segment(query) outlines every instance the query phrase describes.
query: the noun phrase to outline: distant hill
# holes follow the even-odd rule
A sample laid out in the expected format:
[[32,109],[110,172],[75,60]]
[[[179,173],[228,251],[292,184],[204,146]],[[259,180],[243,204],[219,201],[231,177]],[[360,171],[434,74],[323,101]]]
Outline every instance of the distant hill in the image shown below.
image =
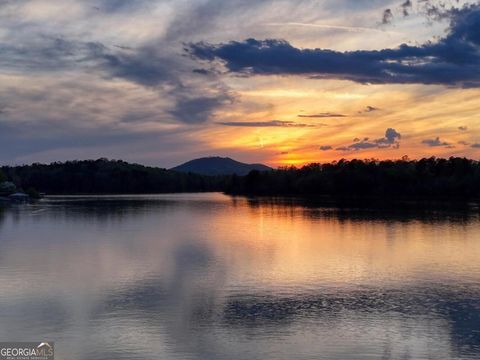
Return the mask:
[[230,158],[214,157],[203,158],[195,159],[173,168],[171,170],[182,172],[188,172],[203,175],[208,175],[212,176],[219,175],[229,175],[236,174],[240,176],[247,175],[251,170],[268,171],[273,169],[263,164],[248,164],[239,162]]

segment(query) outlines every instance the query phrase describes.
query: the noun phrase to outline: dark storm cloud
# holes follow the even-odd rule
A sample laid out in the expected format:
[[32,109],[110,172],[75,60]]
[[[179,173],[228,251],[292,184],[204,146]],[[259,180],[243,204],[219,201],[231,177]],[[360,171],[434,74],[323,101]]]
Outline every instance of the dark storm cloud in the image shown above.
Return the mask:
[[331,118],[346,117],[346,115],[342,114],[326,112],[325,113],[311,114],[302,114],[298,115],[298,117],[303,118]]
[[399,148],[400,144],[401,134],[392,128],[388,128],[385,133],[384,137],[369,141],[369,138],[367,137],[362,140],[356,137],[353,141],[353,144],[346,146],[342,146],[335,149],[341,151],[363,150],[366,149],[378,148],[382,149],[387,148]]
[[433,139],[426,139],[421,142],[421,143],[426,145],[430,147],[450,147],[451,145],[450,143],[443,141],[438,137],[437,137]]
[[298,123],[291,121],[272,120],[270,121],[248,122],[218,122],[217,124],[226,126],[241,127],[294,127],[301,128],[310,127],[325,126],[322,124],[310,124]]
[[397,48],[377,51],[365,50],[343,52],[321,49],[302,49],[296,48],[286,41],[274,39],[264,40],[249,39],[242,42],[234,41],[217,45],[202,42],[189,45],[188,51],[196,59],[213,62],[219,59],[230,72],[248,75],[302,75],[320,79],[329,78],[349,80],[361,83],[371,83],[382,84],[393,83],[406,84],[410,83],[439,84],[461,87],[480,87],[480,4],[465,7],[451,12],[451,22],[448,35],[435,43],[429,42],[419,46],[412,46],[404,44]]

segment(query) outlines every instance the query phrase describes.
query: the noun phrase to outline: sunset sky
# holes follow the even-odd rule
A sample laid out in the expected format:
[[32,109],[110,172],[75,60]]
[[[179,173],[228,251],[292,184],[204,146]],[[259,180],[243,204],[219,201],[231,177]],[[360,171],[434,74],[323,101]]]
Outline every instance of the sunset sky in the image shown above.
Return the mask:
[[106,157],[164,167],[170,167],[194,158],[206,156],[229,156],[244,162],[261,162],[274,166],[330,161],[342,158],[418,158],[428,156],[465,156],[478,159],[480,154],[480,1],[385,0],[0,0],[0,164],[12,164]]

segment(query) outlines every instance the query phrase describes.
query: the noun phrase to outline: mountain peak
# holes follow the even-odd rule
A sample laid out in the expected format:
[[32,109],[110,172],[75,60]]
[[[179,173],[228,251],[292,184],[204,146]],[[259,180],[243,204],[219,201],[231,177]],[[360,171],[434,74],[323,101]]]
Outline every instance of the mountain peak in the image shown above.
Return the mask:
[[192,160],[171,169],[172,170],[180,172],[188,172],[211,176],[220,175],[229,175],[236,174],[242,176],[247,175],[251,170],[268,171],[273,170],[269,167],[262,164],[248,164],[240,162],[228,157],[213,156],[211,157],[205,157]]

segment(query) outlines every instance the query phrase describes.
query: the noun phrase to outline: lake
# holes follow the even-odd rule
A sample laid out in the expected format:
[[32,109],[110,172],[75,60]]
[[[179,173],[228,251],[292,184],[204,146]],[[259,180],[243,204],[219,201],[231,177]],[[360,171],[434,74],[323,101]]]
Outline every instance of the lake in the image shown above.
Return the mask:
[[289,359],[480,359],[480,219],[478,209],[433,210],[429,209],[362,209],[309,204],[291,199],[257,199],[235,198],[216,193],[138,196],[49,197],[35,204],[13,205],[0,210],[0,340],[5,341],[55,341],[56,359],[74,360],[171,359]]

